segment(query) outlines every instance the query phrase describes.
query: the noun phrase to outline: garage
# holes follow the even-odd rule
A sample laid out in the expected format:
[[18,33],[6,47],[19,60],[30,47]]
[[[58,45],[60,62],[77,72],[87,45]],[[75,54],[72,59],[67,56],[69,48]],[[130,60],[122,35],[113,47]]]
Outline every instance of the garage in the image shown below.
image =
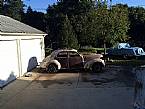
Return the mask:
[[6,85],[10,82],[14,80],[18,77],[22,76],[26,73],[30,71],[38,65],[44,59],[45,55],[44,38],[46,35],[45,33],[39,30],[29,26],[25,24],[6,16],[0,15],[0,25],[1,23],[0,30],[0,87],[2,87]]
[[[30,40],[21,40],[21,58],[23,63],[22,64],[22,72],[26,72],[32,70],[34,68],[35,68],[36,65],[40,63],[42,59],[41,54],[42,51],[41,50],[42,46],[41,48],[41,39],[32,39]],[[29,53],[26,54],[26,53],[28,50],[29,47]],[[26,66],[27,65],[29,66]]]
[[[5,84],[5,82],[4,80],[8,80],[9,81],[5,81],[8,82],[14,79],[19,76],[18,62],[17,55],[17,45],[15,40],[11,40],[9,41],[0,41],[0,51],[2,51],[4,52],[0,52],[0,67],[1,65],[0,73],[0,77],[2,80],[1,82],[0,80],[0,84],[3,85]],[[12,57],[14,58],[11,58]]]

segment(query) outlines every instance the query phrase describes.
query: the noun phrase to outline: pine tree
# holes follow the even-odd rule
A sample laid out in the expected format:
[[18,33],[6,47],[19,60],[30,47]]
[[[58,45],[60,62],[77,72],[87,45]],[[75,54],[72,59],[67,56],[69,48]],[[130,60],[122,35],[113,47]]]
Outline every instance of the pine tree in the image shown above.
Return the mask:
[[65,17],[63,14],[61,17],[62,21],[59,28],[59,34],[58,32],[59,36],[59,44],[60,48],[76,48],[77,50],[78,46],[78,42],[75,34],[73,30],[72,25],[71,25],[69,20],[66,14]]
[[5,0],[4,3],[3,10],[3,14],[7,16],[9,16],[17,20],[21,20],[21,16],[23,12],[23,8],[24,6],[23,1],[19,0]]

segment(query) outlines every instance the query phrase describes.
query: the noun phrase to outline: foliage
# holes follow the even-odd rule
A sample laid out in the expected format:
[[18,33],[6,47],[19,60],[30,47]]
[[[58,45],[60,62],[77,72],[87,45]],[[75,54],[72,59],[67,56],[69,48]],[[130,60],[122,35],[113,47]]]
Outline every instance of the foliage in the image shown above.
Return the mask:
[[45,21],[45,17],[44,13],[35,11],[34,12],[30,6],[29,6],[26,13],[23,14],[22,21],[23,22],[29,25],[31,25],[31,26],[43,31],[47,30],[46,29]]
[[[55,4],[48,6],[47,13],[43,13],[35,11],[32,10],[29,6],[26,13],[25,11],[25,14],[23,9],[24,5],[22,0],[0,0],[0,14],[6,15],[18,20],[19,20],[29,25],[46,32],[47,34],[48,32],[48,37],[46,37],[45,43],[51,47],[55,45],[55,49],[59,48],[63,48],[65,47],[69,48],[71,47],[76,48],[88,45],[90,45],[93,47],[105,47],[103,48],[109,47],[114,45],[115,43],[120,42],[132,41],[132,42],[141,44],[142,41],[143,43],[145,48],[145,43],[144,45],[145,39],[145,9],[141,7],[129,7],[126,5],[118,4],[111,7],[108,6],[107,1],[108,0],[99,0],[95,3],[91,0],[60,0]],[[109,1],[112,2],[111,0]]]
[[10,17],[15,18],[13,19],[20,20],[21,22],[21,17],[23,13],[23,8],[24,6],[23,1],[19,0],[3,0],[2,3],[2,14],[3,14]]
[[[111,24],[111,29],[110,33],[111,31],[110,37],[110,41],[113,45],[118,42],[126,42],[124,41],[128,40],[127,32],[128,32],[129,27],[128,12],[128,7],[127,5],[123,5],[119,4],[112,7],[111,16],[111,20],[110,18]],[[112,36],[114,37],[111,37]]]
[[71,25],[69,20],[66,14],[65,16],[62,15],[60,19],[61,19],[61,24],[60,22],[58,34],[59,36],[58,35],[59,43],[59,47],[62,48],[76,48],[77,50],[78,46],[78,42],[74,32],[72,28],[72,25]]
[[[99,48],[87,47],[83,47],[81,48],[77,51],[84,53],[103,53],[104,52],[104,48]],[[108,48],[107,47],[107,49],[108,49]]]
[[[50,38],[50,39],[52,43],[56,43],[58,48],[78,48],[78,43],[75,33],[71,24],[70,23],[69,19],[68,19],[67,15],[65,15],[61,13],[58,13],[60,14],[49,16],[51,15],[47,14],[47,20],[48,18],[47,22],[48,28],[47,26],[48,30],[48,35],[52,36]],[[51,14],[53,14],[52,12]]]
[[[50,36],[54,36],[57,37],[56,31],[59,31],[56,29],[58,29],[56,25],[60,24],[59,23],[59,18],[57,17],[61,15],[59,14],[63,14],[68,16],[68,21],[69,19],[71,26],[72,24],[72,32],[73,30],[77,37],[77,39],[78,41],[81,46],[86,45],[92,44],[93,46],[95,43],[95,36],[96,38],[94,23],[95,19],[94,21],[95,16],[92,15],[95,13],[95,9],[93,4],[92,3],[92,2],[85,0],[81,0],[81,2],[77,0],[71,1],[67,0],[69,1],[64,1],[60,2],[56,5],[50,6],[49,7],[47,11],[47,16],[50,16],[46,19],[50,19],[49,20],[47,25],[49,25],[47,31],[48,29],[48,33],[52,35]],[[55,28],[53,28],[54,26],[55,23]],[[51,39],[54,40],[54,37]],[[55,40],[57,39],[56,37]]]
[[106,43],[111,43],[109,44],[113,45],[118,42],[123,42],[127,40],[128,39],[127,34],[128,28],[129,30],[128,14],[127,7],[126,7],[123,5],[117,5],[113,6],[109,11],[106,7],[99,7],[97,10],[97,19],[96,24],[97,22],[97,27],[98,33],[97,31],[98,39],[98,40],[103,42]]
[[86,52],[89,53],[87,52],[92,53],[97,53],[97,49],[95,48],[81,48],[77,51],[82,52]]
[[91,11],[83,14],[77,15],[76,15],[72,18],[71,19],[72,24],[77,35],[78,41],[81,46],[90,45],[95,45],[96,35],[96,31],[95,18],[94,13],[95,15],[95,11],[93,9],[92,11],[90,10]]
[[[107,38],[108,40],[110,33],[109,35],[111,28],[111,26],[109,16],[109,12],[106,6],[101,6],[99,8],[98,6],[96,13],[97,13],[96,22],[97,27],[96,25],[97,35],[97,39],[101,41],[103,43],[101,44],[106,44]],[[104,46],[105,48],[105,45]]]
[[3,4],[3,0],[0,0],[0,14],[2,14]]
[[141,7],[130,7],[129,10],[129,17],[130,25],[129,34],[131,38],[131,40],[135,43],[139,42],[140,43],[143,41],[145,41],[145,36],[144,38],[145,34],[145,9]]
[[53,50],[52,48],[46,48],[45,51],[45,56],[47,56],[51,54]]

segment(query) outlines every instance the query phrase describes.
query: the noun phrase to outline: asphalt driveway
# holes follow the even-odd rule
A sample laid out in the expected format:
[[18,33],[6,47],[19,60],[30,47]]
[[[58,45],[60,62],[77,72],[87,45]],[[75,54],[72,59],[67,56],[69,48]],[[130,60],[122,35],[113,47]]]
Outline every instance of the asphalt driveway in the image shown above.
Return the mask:
[[38,69],[33,71],[33,76],[31,77],[24,77],[20,78],[6,87],[2,90],[0,92],[0,109],[133,109],[133,102],[134,92],[133,81],[131,77],[132,76],[127,76],[129,75],[127,70],[116,66],[110,66],[105,69],[102,73],[98,74],[94,74],[86,73],[78,71],[73,72],[75,71],[70,72],[66,71],[62,71],[54,74],[48,74],[42,71],[38,70]]

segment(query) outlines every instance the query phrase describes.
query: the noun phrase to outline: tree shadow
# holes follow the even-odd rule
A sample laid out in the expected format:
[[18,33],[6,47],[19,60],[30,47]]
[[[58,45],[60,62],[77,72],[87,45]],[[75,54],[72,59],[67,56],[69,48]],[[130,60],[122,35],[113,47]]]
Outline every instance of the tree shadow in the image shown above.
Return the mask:
[[0,88],[1,90],[10,83],[15,80],[16,80],[16,75],[15,77],[14,72],[11,72],[11,74],[9,76],[6,80],[1,80],[0,78]]

